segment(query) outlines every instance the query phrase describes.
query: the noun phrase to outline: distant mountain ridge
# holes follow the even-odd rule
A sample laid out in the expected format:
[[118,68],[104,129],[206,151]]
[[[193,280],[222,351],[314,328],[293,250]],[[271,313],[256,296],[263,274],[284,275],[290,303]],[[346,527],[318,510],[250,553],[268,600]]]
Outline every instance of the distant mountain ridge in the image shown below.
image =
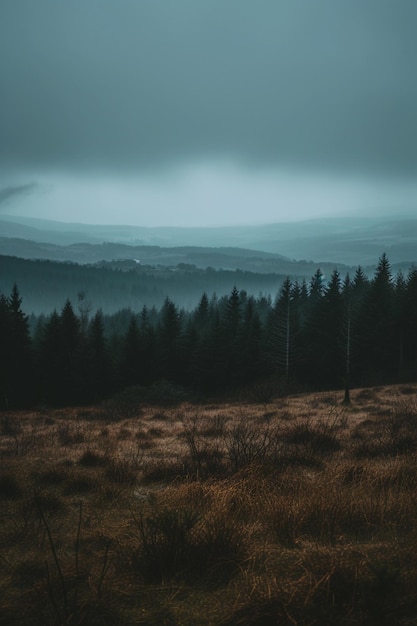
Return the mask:
[[[303,277],[311,275],[317,266],[314,262],[294,261],[277,254],[240,248],[184,246],[172,247],[129,245],[125,244],[108,242],[99,244],[81,243],[66,245],[59,245],[16,238],[0,237],[0,254],[33,260],[48,260],[81,264],[95,264],[102,262],[131,261],[144,266],[155,266],[174,267],[181,264],[190,265],[200,269],[211,267],[215,269],[250,271],[260,273],[277,273]],[[322,263],[322,270],[333,271],[335,264]],[[342,264],[336,264],[341,269],[349,269]]]
[[[235,256],[239,261],[243,257],[247,257],[249,253],[242,254],[242,250],[257,252],[257,257],[266,260],[265,253],[273,254],[276,259],[306,260],[319,264],[374,266],[381,253],[385,251],[392,263],[409,265],[417,261],[417,219],[397,216],[388,217],[332,218],[262,225],[215,227],[204,228],[194,227],[145,227],[122,225],[113,226],[69,223],[33,218],[4,215],[0,221],[0,253],[21,255],[19,251],[13,252],[13,246],[21,251],[22,243],[6,243],[5,239],[24,239],[42,244],[44,253],[49,252],[45,245],[68,246],[79,244],[101,245],[105,243],[111,245],[121,244],[133,247],[156,246],[160,248],[204,248],[219,249],[230,258],[234,255],[223,249],[240,248]],[[96,254],[99,248],[92,249],[93,257],[89,260],[85,250],[78,250],[85,257],[76,259],[66,250],[62,250],[63,258],[80,262],[91,262],[98,260]],[[101,260],[109,260],[108,254],[112,248],[106,248],[106,256]],[[51,258],[60,259],[50,248],[49,254],[55,254]],[[34,258],[40,258],[32,245]]]

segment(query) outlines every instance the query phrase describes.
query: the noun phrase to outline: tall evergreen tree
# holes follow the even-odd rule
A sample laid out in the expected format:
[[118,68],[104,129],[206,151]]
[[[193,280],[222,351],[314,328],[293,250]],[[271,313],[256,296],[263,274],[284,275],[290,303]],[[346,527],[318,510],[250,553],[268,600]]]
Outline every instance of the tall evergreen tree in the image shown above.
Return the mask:
[[152,382],[154,378],[155,366],[155,351],[156,347],[155,340],[155,333],[146,304],[142,309],[140,316],[140,325],[139,329],[140,333],[140,366],[139,364],[140,378],[141,382],[146,385]]
[[22,407],[28,405],[35,397],[35,385],[33,363],[33,355],[30,337],[28,316],[24,314],[21,307],[22,301],[17,285],[15,283],[9,298],[1,297],[0,308],[0,347],[1,353],[0,378],[0,386],[2,390],[3,402],[7,407]]
[[9,365],[13,349],[12,342],[12,323],[11,316],[6,296],[0,293],[0,408],[5,409],[9,408],[10,398],[10,376]]
[[261,354],[262,336],[262,328],[259,316],[256,310],[256,305],[253,297],[248,297],[244,307],[243,317],[238,336],[238,351],[237,356],[239,361],[236,373],[239,384],[244,384],[249,383],[261,377],[264,372],[264,365]]
[[222,329],[224,350],[223,351],[225,363],[225,380],[234,385],[239,384],[240,374],[239,370],[241,365],[239,356],[241,351],[241,339],[242,304],[239,292],[235,285],[226,300],[222,320]]
[[44,326],[40,350],[41,375],[43,392],[47,401],[60,405],[82,403],[88,400],[87,346],[81,333],[80,322],[74,312],[71,302],[67,300],[59,316],[55,310],[51,315]]
[[178,364],[178,351],[181,329],[181,323],[179,311],[174,303],[167,297],[165,300],[160,313],[160,321],[158,325],[157,339],[158,343],[158,360],[157,365],[159,376],[171,381],[178,382],[179,375]]
[[403,343],[405,367],[408,373],[408,377],[414,380],[417,378],[417,267],[411,267],[407,277],[406,292],[404,302],[404,339]]
[[297,338],[299,331],[299,326],[297,306],[297,298],[299,294],[298,285],[295,288],[288,276],[281,288],[274,306],[271,310],[267,324],[267,341],[266,350],[273,365],[273,369],[282,375],[288,380],[290,376],[294,374],[294,370],[297,359],[298,350],[297,345]]
[[121,357],[121,365],[120,369],[121,375],[121,385],[125,387],[142,383],[140,374],[141,372],[140,335],[136,316],[132,313],[128,329],[123,339]]
[[64,348],[62,337],[60,316],[55,309],[46,321],[43,327],[43,331],[40,346],[40,363],[41,393],[45,401],[57,405],[61,402],[64,394],[63,390],[64,384],[63,352]]
[[205,291],[201,297],[198,305],[194,312],[193,316],[193,320],[197,328],[200,332],[205,330],[209,321],[210,313],[210,305],[208,297]]
[[343,305],[341,295],[341,283],[338,271],[334,270],[327,286],[325,288],[321,277],[321,272],[317,272],[313,278],[307,317],[303,331],[303,348],[304,352],[303,367],[303,378],[307,381],[316,385],[336,386],[342,383],[344,370],[344,364],[342,344],[343,324]]
[[114,387],[113,382],[114,378],[104,333],[103,314],[99,309],[93,317],[88,325],[87,344],[87,382],[88,396],[90,401],[97,401],[109,395]]
[[72,404],[84,401],[89,392],[86,386],[87,373],[86,370],[86,344],[82,332],[81,323],[74,311],[71,303],[68,298],[65,303],[60,316],[62,340],[62,363],[64,382],[64,386],[63,391],[64,395],[63,402]]
[[362,303],[361,311],[358,320],[358,335],[360,339],[360,347],[358,351],[357,359],[361,364],[363,375],[362,383],[371,384],[376,381],[387,380],[398,374],[398,368],[400,344],[396,329],[394,302],[394,289],[391,268],[387,256],[384,252],[379,260],[374,277],[371,282]]

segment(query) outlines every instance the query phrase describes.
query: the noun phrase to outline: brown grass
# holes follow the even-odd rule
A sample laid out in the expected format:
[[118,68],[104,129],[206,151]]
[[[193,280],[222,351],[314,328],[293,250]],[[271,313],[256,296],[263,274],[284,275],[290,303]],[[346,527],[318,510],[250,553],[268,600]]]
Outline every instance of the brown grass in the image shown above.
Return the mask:
[[336,393],[304,395],[246,404],[180,405],[134,409],[134,403],[123,413],[124,404],[111,403],[101,407],[2,414],[0,423],[0,625],[125,625],[142,624],[250,626],[259,625],[413,625],[417,615],[417,500],[416,496],[417,474],[417,384],[352,391],[352,407],[343,407]]

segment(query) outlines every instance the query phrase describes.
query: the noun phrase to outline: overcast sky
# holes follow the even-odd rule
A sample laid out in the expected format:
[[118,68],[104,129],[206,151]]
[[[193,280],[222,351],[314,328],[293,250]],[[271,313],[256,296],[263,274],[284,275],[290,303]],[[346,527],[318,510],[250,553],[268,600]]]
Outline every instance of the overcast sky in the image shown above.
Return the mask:
[[152,225],[204,225],[282,221],[327,215],[386,213],[417,213],[417,0],[0,0],[0,213],[74,221]]

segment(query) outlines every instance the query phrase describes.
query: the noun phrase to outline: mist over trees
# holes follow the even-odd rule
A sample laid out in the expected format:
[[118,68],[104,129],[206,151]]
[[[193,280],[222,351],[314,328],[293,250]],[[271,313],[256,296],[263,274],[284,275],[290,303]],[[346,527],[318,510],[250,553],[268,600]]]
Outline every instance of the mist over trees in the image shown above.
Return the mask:
[[285,274],[236,270],[218,269],[208,266],[203,269],[190,264],[181,263],[175,266],[143,265],[128,259],[101,264],[81,265],[76,263],[39,260],[30,260],[10,256],[0,255],[0,292],[9,293],[16,282],[25,298],[26,312],[38,315],[60,309],[68,297],[75,304],[81,291],[86,293],[96,309],[101,309],[106,313],[116,313],[123,306],[138,310],[145,306],[161,308],[167,295],[179,306],[191,309],[195,307],[203,290],[220,295],[228,294],[234,284],[238,284],[240,288],[254,294],[275,292],[285,278]]
[[359,266],[352,278],[348,275],[342,280],[336,269],[327,282],[318,269],[309,283],[285,280],[275,300],[263,296],[255,297],[234,287],[229,294],[219,298],[203,293],[196,307],[190,311],[183,310],[167,296],[160,308],[143,306],[139,314],[125,308],[110,316],[99,311],[92,315],[83,294],[76,306],[67,298],[60,311],[49,315],[29,318],[22,310],[22,298],[16,284],[9,295],[0,295],[0,405],[2,409],[45,403],[53,405],[79,404],[96,402],[128,387],[149,388],[163,381],[189,391],[196,397],[246,388],[254,383],[267,380],[278,388],[305,389],[346,388],[347,398],[350,385],[371,385],[415,379],[417,374],[417,268],[412,267],[406,275],[393,276],[388,258],[384,253],[380,259],[373,278],[369,279]]

